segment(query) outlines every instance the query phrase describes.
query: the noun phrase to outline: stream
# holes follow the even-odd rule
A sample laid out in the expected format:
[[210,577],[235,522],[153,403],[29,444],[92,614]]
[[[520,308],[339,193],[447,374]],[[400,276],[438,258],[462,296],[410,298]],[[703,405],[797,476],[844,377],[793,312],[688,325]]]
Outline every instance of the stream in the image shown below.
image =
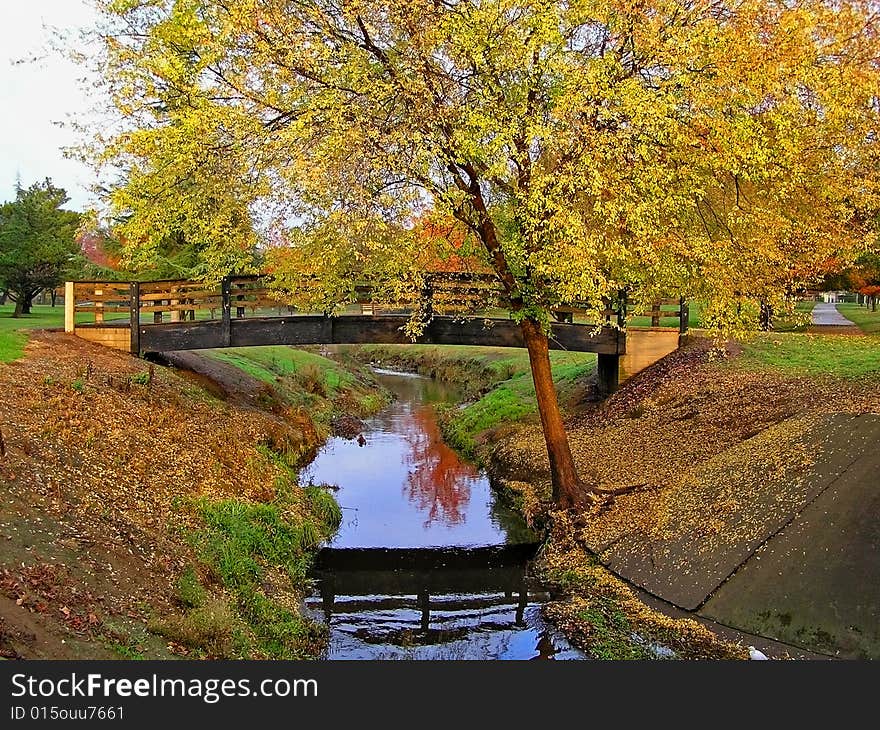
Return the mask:
[[516,513],[497,502],[485,473],[463,459],[441,439],[436,405],[457,403],[461,394],[452,386],[416,375],[378,370],[375,377],[396,396],[391,404],[366,422],[362,440],[331,437],[300,476],[302,483],[333,484],[344,515],[338,533],[319,553],[313,574],[314,591],[306,601],[307,611],[329,624],[330,640],[325,659],[581,659],[585,656],[571,646],[543,620],[539,604],[550,597],[528,574],[528,563],[537,549],[537,537]]

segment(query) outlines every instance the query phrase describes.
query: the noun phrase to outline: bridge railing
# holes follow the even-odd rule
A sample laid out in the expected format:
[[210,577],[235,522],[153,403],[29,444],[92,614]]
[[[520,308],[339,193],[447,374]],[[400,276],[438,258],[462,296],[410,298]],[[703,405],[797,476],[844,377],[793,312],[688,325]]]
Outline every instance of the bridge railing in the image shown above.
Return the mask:
[[67,282],[64,288],[66,329],[71,331],[76,322],[91,318],[95,324],[102,324],[107,320],[128,319],[124,315],[129,314],[131,302],[129,282],[87,281],[78,282]]
[[683,334],[688,331],[689,321],[689,306],[687,301],[684,297],[675,299],[663,299],[652,301],[650,310],[632,304],[627,306],[627,325],[629,329],[637,329],[667,330],[678,329],[679,333]]
[[[91,314],[92,324],[102,326],[113,320],[125,320],[136,326],[173,322],[253,317],[291,316],[314,313],[298,309],[284,302],[285,293],[269,287],[266,276],[229,276],[215,286],[184,280],[169,280],[146,282],[68,282],[65,288],[68,330],[72,332],[75,323],[82,326]],[[422,288],[393,295],[366,282],[356,285],[349,307],[359,311],[347,312],[369,315],[417,312],[427,319],[436,316],[506,316],[508,310],[500,283],[494,274],[455,272],[432,272],[424,276]],[[633,329],[677,329],[684,334],[688,325],[688,305],[685,299],[663,299],[652,302],[649,309],[630,304],[622,307],[625,297],[620,296],[613,302],[607,300],[601,309],[565,305],[553,309],[556,321],[589,324],[614,324]]]

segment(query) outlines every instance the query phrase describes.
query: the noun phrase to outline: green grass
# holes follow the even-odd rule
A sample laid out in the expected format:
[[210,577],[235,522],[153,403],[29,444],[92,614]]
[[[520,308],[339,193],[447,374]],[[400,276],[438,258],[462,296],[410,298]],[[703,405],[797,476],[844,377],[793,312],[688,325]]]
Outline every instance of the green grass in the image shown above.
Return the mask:
[[210,357],[236,366],[260,380],[274,384],[279,377],[314,375],[318,376],[328,394],[332,394],[344,387],[354,385],[356,381],[356,376],[334,361],[314,353],[285,346],[242,347],[232,350],[210,350],[205,353]]
[[744,343],[743,356],[736,361],[738,366],[750,368],[766,368],[806,375],[829,375],[841,377],[861,377],[880,373],[880,342],[877,338],[842,335],[818,335],[795,333],[763,333]]
[[[7,304],[0,307],[0,363],[12,362],[22,356],[28,339],[27,330],[39,329],[64,328],[64,305],[58,305],[54,308],[49,305],[33,305],[31,314],[13,318],[14,304]],[[93,315],[86,313],[80,313],[77,317],[77,322],[93,322]],[[114,319],[114,312],[107,315],[108,320]],[[117,313],[115,318],[126,317]]]
[[[192,539],[201,560],[220,584],[232,595],[235,605],[234,612],[220,600],[207,594],[194,570],[190,567],[179,578],[177,587],[178,601],[189,610],[184,618],[156,627],[168,635],[202,646],[217,648],[222,636],[227,654],[250,656],[254,651],[274,659],[311,658],[321,646],[326,629],[299,615],[288,601],[278,601],[265,585],[273,576],[283,575],[293,596],[301,590],[316,547],[333,533],[341,521],[341,510],[330,493],[315,487],[298,490],[289,482],[274,503],[253,503],[236,500],[199,500],[194,509],[205,527],[193,533]],[[304,496],[304,504],[294,510],[294,492]],[[235,628],[241,623],[247,629]],[[292,472],[282,479],[291,479]]]
[[311,649],[321,638],[322,629],[266,595],[262,586],[270,568],[282,569],[289,579],[291,587],[302,586],[315,547],[337,527],[314,518],[295,524],[285,512],[283,505],[245,503],[234,499],[215,502],[202,501],[197,509],[207,528],[200,533],[198,546],[203,559],[237,599],[239,612],[256,637],[259,649],[276,660],[310,656]]
[[31,329],[64,327],[64,306],[34,305],[32,309],[32,314],[15,318],[11,316],[14,310],[14,304],[7,304],[0,307],[0,363],[11,362],[21,357],[28,339],[26,330]]
[[844,316],[849,319],[863,331],[867,334],[873,334],[880,333],[880,310],[875,312],[865,306],[852,303],[845,303],[836,305],[837,310]]
[[[531,371],[519,373],[503,381],[473,402],[462,407],[448,411],[444,419],[444,435],[451,444],[472,458],[476,457],[481,437],[489,431],[538,419],[537,403]],[[554,380],[561,404],[565,406],[573,397],[581,383],[594,372],[596,365],[596,355],[582,353],[565,353],[566,357],[557,357],[552,367]]]
[[286,404],[306,408],[317,425],[325,427],[339,411],[364,416],[374,413],[388,402],[388,395],[368,372],[356,365],[350,367],[312,352],[285,346],[266,346],[204,351],[206,356],[235,367],[272,387]]

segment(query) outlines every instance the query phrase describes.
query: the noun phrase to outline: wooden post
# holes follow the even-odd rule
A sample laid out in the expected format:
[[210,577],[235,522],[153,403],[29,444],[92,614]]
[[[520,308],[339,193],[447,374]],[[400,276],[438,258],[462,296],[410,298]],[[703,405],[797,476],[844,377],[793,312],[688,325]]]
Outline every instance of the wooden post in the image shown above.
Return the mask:
[[651,315],[651,327],[660,327],[660,302],[655,302],[652,304]]
[[95,299],[94,304],[95,308],[94,317],[94,323],[99,324],[104,322],[104,312],[102,310],[104,306],[104,302],[97,299],[97,297],[102,297],[105,290],[96,288],[94,291]]
[[65,312],[65,332],[72,333],[75,331],[75,283],[68,280],[65,284],[64,302]]
[[[170,314],[170,322],[181,322],[181,314],[180,310],[175,308],[181,301],[178,299],[170,299],[169,304],[172,308]],[[173,287],[169,290],[172,294],[176,294],[180,288],[176,287]]]
[[681,347],[687,334],[689,327],[689,305],[685,297],[680,297],[680,321],[678,345]]
[[528,604],[528,591],[524,583],[519,587],[519,598],[515,614],[515,624],[521,627],[524,623],[524,614]]
[[130,330],[130,352],[136,356],[140,356],[140,289],[139,282],[130,282],[129,288]]
[[619,364],[620,356],[616,354],[609,354],[599,353],[597,356],[598,360],[597,375],[597,382],[599,394],[603,397],[608,397],[617,390],[619,383]]
[[224,346],[227,347],[231,346],[231,281],[229,277],[224,277],[221,282],[221,296],[222,318],[221,338]]
[[332,576],[326,575],[322,578],[321,585],[321,590],[322,606],[326,622],[329,624],[332,618],[335,596],[335,590]]
[[421,611],[421,617],[420,628],[423,633],[427,633],[430,626],[430,597],[428,591],[424,589],[418,596],[418,604]]

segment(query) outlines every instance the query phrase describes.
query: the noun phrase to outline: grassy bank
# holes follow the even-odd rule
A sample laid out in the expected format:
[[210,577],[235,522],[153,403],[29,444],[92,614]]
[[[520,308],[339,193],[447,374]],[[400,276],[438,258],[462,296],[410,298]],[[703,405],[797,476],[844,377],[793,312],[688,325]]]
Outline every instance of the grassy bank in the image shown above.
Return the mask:
[[[446,440],[469,457],[479,460],[481,447],[525,424],[537,422],[537,405],[527,352],[521,349],[460,346],[384,345],[347,348],[341,350],[362,362],[371,362],[383,367],[412,371],[462,386],[465,401],[462,406],[446,411],[441,418]],[[594,354],[553,351],[550,355],[554,378],[561,403],[564,409],[571,409],[587,395],[591,375],[595,372],[596,358]]]
[[316,353],[284,346],[267,346],[205,351],[201,353],[210,359],[232,366],[270,387],[275,395],[285,404],[306,411],[319,430],[322,437],[326,436],[330,424],[334,417],[344,414],[362,417],[374,413],[386,404],[390,396],[372,377],[367,369],[351,363],[344,365]]
[[313,555],[321,542],[333,535],[341,520],[341,509],[329,493],[317,487],[302,489],[297,485],[294,470],[270,452],[266,457],[283,468],[274,483],[275,498],[269,502],[250,502],[237,499],[213,500],[199,497],[181,507],[196,519],[185,535],[195,552],[195,563],[184,570],[176,582],[176,598],[183,612],[168,619],[153,620],[150,629],[203,655],[247,658],[296,659],[318,656],[326,641],[326,627],[300,616],[298,604]]
[[875,312],[865,306],[852,303],[843,303],[836,305],[837,310],[844,316],[850,320],[866,334],[876,334],[880,333],[880,310]]

